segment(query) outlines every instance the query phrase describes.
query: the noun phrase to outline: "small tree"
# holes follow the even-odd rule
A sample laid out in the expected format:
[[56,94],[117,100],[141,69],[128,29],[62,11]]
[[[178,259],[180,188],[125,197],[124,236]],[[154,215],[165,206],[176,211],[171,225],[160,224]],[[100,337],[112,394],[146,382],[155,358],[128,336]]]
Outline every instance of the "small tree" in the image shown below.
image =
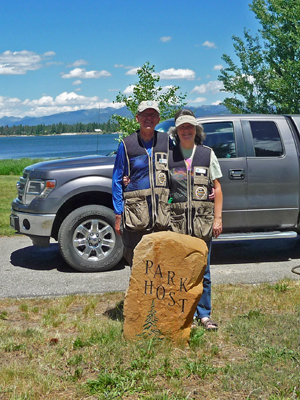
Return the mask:
[[250,9],[254,12],[262,27],[254,38],[246,29],[244,33],[245,41],[238,37],[233,36],[235,52],[241,64],[237,66],[228,55],[224,54],[222,58],[228,66],[222,70],[218,78],[225,85],[222,91],[232,93],[233,97],[226,98],[223,103],[231,112],[238,113],[300,113],[300,70],[299,66],[300,56],[300,31],[299,27],[300,13],[300,0],[253,0]]
[[161,120],[163,120],[174,117],[176,111],[186,105],[184,101],[186,97],[186,94],[181,94],[177,95],[176,93],[180,86],[173,86],[164,91],[161,86],[154,86],[161,80],[154,70],[154,65],[150,66],[149,62],[146,62],[142,67],[137,70],[137,74],[139,79],[138,83],[134,85],[132,95],[128,97],[120,92],[116,97],[115,103],[124,103],[129,111],[131,112],[132,117],[124,117],[114,114],[111,118],[118,123],[123,136],[127,136],[138,129],[139,127],[135,119],[139,103],[144,100],[154,100],[158,102],[160,110],[160,114]]

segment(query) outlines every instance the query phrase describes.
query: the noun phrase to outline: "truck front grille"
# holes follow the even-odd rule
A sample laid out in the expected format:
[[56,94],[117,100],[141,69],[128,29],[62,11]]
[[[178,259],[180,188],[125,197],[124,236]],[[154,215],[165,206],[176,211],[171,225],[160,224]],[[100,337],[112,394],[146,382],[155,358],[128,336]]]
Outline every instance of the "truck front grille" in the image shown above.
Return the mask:
[[18,196],[18,200],[22,203],[23,203],[23,199],[26,186],[27,182],[29,178],[29,171],[25,170],[23,171],[23,175],[17,183]]

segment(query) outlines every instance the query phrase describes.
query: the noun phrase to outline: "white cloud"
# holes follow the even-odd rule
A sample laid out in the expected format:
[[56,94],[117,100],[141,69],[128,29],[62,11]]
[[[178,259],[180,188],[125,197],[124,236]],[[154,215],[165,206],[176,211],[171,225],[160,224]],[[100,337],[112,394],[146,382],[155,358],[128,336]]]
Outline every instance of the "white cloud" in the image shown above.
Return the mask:
[[55,103],[53,99],[53,97],[49,96],[44,96],[40,98],[41,99],[31,101],[28,103],[27,101],[26,104],[28,106],[47,106],[51,106],[55,105]]
[[91,102],[95,102],[99,101],[97,96],[89,97],[82,96],[75,94],[77,93],[71,92],[72,93],[63,92],[55,98],[55,104],[60,105],[80,104],[81,105],[86,104],[90,104]]
[[194,100],[187,100],[188,104],[198,104],[206,102],[207,99],[203,97],[199,97]]
[[102,101],[96,96],[90,97],[83,96],[73,92],[70,93],[64,92],[54,98],[51,96],[45,95],[38,99],[31,100],[27,99],[23,101],[17,98],[1,97],[0,95],[0,118],[4,116],[25,117],[25,116],[36,117],[71,111],[76,111],[82,109],[98,108],[100,103],[101,108],[111,107],[116,108],[120,108],[121,104],[116,104],[106,99]]
[[78,67],[82,65],[88,65],[88,62],[82,59],[80,60],[78,60],[73,63],[67,65],[67,67]]
[[46,62],[44,65],[48,67],[53,66],[59,66],[63,65],[63,62],[48,61],[50,62]]
[[138,69],[132,66],[127,66],[123,64],[114,64],[114,67],[117,68],[130,69],[128,70],[134,69]]
[[17,98],[12,98],[1,96],[0,97],[0,117],[7,116],[14,116],[19,117],[18,113],[22,104],[21,100]]
[[219,64],[221,65],[215,65],[213,69],[214,70],[220,70],[224,68],[223,65]]
[[0,96],[0,108],[4,107],[15,106],[20,105],[21,104],[21,100],[17,98],[11,98]]
[[52,51],[47,51],[49,52],[45,52],[44,55],[46,57],[52,57],[56,55],[56,53]]
[[199,93],[199,94],[211,92],[214,93],[218,93],[223,87],[223,83],[219,81],[211,81],[206,84],[203,84],[195,87],[191,92],[192,93]]
[[205,41],[202,45],[203,46],[211,48],[217,48],[217,45],[216,47],[215,43],[209,41]]
[[160,79],[181,79],[194,80],[195,78],[195,72],[189,69],[177,69],[172,68],[164,70],[163,70],[159,73]]
[[133,94],[133,92],[135,85],[129,85],[123,92],[125,95],[129,96]]
[[[42,55],[38,55],[37,53],[31,51],[23,50],[24,51],[16,52],[6,51],[0,55],[0,75],[23,75],[27,73],[27,71],[32,71],[37,70],[43,67],[43,62],[49,60],[51,57],[55,56],[55,52],[52,51],[46,52]],[[44,65],[50,65],[49,62]]]
[[212,103],[212,105],[218,105],[222,103],[222,101],[220,100],[217,101]]
[[82,84],[82,81],[81,80],[77,80],[73,82],[72,85],[78,85]]
[[130,70],[126,72],[126,75],[136,75],[137,74],[137,70],[141,67],[136,67],[138,68],[134,68],[128,69]]
[[164,36],[159,39],[159,40],[164,43],[171,41],[172,37],[170,36]]
[[97,79],[103,77],[108,77],[112,75],[112,74],[105,70],[99,71],[91,70],[93,71],[86,71],[86,69],[84,68],[76,68],[72,70],[71,69],[70,73],[62,75],[62,78],[68,79],[71,78],[76,79],[74,78],[87,79]]
[[28,51],[24,50],[25,51],[16,52],[6,51],[0,55],[0,75],[24,75],[27,71],[32,70],[37,70],[41,68],[43,59],[41,56],[33,52]]
[[[181,79],[194,80],[196,75],[195,72],[189,69],[179,69],[169,68],[171,69],[167,69],[160,71],[162,72],[157,72],[153,73],[153,77],[155,75],[160,77],[160,79],[168,80],[173,79]],[[126,73],[126,75],[136,75],[138,70],[142,67],[130,67],[130,68]]]
[[[133,92],[135,85],[130,85],[128,86],[127,86],[125,90],[124,89],[123,94],[125,94],[125,95],[130,97],[133,93]],[[174,86],[170,85],[166,85],[168,86],[161,86],[161,93],[165,93]]]

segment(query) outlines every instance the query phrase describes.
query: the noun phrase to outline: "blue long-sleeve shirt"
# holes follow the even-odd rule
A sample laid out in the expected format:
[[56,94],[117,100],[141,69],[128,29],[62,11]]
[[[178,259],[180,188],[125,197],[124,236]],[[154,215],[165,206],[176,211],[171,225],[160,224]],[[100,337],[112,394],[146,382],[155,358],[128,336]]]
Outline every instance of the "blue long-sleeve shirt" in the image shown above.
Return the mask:
[[[123,176],[128,176],[128,165],[126,156],[123,142],[121,142],[118,148],[115,162],[114,167],[112,179],[112,189],[113,205],[115,214],[119,215],[123,213],[123,192],[124,188],[123,183]],[[147,152],[151,157],[152,152],[152,148],[153,140],[147,142],[142,141]]]

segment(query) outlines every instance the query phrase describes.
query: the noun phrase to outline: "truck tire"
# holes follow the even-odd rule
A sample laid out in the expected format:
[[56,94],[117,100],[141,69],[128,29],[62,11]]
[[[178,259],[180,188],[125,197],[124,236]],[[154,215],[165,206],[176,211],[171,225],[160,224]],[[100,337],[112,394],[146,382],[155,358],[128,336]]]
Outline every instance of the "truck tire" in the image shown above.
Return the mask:
[[77,270],[84,272],[97,272],[109,270],[115,266],[121,259],[123,255],[123,244],[120,236],[114,232],[115,216],[112,210],[104,206],[96,205],[90,205],[77,208],[67,216],[61,225],[58,235],[58,240],[60,251],[65,261],[72,267]]

